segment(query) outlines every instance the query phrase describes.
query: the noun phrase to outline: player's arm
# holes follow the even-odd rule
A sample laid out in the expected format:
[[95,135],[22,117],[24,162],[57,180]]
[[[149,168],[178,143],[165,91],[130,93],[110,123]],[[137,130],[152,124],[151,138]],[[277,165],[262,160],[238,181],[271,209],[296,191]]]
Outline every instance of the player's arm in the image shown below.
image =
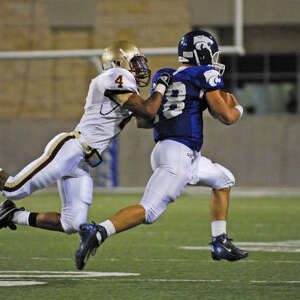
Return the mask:
[[172,75],[168,73],[162,73],[156,81],[156,85],[153,94],[149,98],[145,100],[139,95],[135,92],[127,90],[106,90],[105,95],[122,107],[131,111],[135,114],[134,115],[147,120],[152,120],[155,116],[159,108],[164,94],[170,84],[172,79]]
[[160,106],[163,96],[163,94],[166,88],[155,92],[146,100],[145,100],[135,92],[127,90],[105,90],[105,96],[109,98],[117,104],[124,108],[129,110],[133,112],[135,116],[149,120],[153,119]]
[[220,90],[207,91],[205,94],[210,111],[213,116],[223,123],[227,125],[231,125],[239,119],[240,119],[243,113],[243,108],[238,102],[234,95]]
[[152,121],[156,114],[159,109],[163,96],[168,87],[171,83],[172,79],[172,75],[169,73],[162,73],[158,78],[155,83],[155,88],[153,94],[149,98],[145,100],[137,94],[135,93],[130,96],[126,102],[123,107],[133,112],[137,117]]
[[160,106],[163,96],[164,91],[162,89],[160,92],[156,91],[147,99],[145,100],[137,94],[133,93],[124,104],[123,107],[133,112],[135,116],[148,120],[152,120],[155,116]]

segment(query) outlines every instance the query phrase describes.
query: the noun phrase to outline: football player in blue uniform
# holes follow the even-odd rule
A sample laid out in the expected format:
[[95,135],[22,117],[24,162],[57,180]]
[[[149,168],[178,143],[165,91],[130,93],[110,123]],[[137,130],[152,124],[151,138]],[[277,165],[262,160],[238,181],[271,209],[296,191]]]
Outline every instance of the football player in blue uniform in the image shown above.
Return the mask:
[[107,237],[135,226],[144,223],[150,224],[156,221],[166,209],[169,203],[174,202],[187,184],[194,184],[210,186],[212,190],[210,211],[212,232],[211,255],[214,260],[224,259],[230,261],[235,261],[247,257],[249,253],[236,247],[226,233],[226,223],[230,189],[235,183],[235,178],[229,170],[201,155],[200,151],[203,141],[203,122],[202,113],[207,107],[213,116],[223,123],[229,125],[240,119],[243,113],[243,108],[232,94],[220,91],[223,86],[222,75],[226,66],[218,62],[219,51],[217,43],[212,35],[204,31],[192,31],[183,36],[178,45],[178,58],[182,65],[176,70],[166,68],[158,71],[153,78],[153,88],[157,89],[155,82],[157,78],[172,75],[172,83],[165,94],[158,113],[151,122],[137,118],[137,127],[148,128],[154,127],[154,136],[156,143],[151,156],[151,164],[154,172],[147,185],[141,202],[137,205],[123,209],[114,216],[98,225],[84,224],[80,227],[81,242],[75,256],[77,269],[83,269],[88,258]]

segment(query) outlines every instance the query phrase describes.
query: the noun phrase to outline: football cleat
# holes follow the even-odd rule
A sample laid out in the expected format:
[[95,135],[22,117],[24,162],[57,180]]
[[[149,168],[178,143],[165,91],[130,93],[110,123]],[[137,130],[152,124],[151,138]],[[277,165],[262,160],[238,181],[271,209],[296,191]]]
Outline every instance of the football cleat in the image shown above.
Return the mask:
[[[90,255],[95,255],[96,253],[97,248],[104,242],[107,237],[107,233],[105,228],[103,226],[94,224],[81,224],[79,230],[79,234],[81,237],[81,242],[75,254],[75,260],[76,266],[78,270],[82,270],[87,262],[89,258]],[[101,238],[99,242],[97,235],[100,235]]]
[[17,208],[15,204],[10,200],[4,200],[0,205],[0,229],[5,228],[3,227],[8,227],[12,230],[16,230],[17,228],[16,226],[12,221],[13,216],[16,211],[23,211],[25,210],[23,206],[22,208]]
[[211,255],[213,260],[219,260],[223,259],[233,262],[231,261],[236,261],[247,257],[249,253],[245,251],[238,248],[232,243],[232,239],[228,238],[227,234],[223,234],[212,238],[212,242],[210,243],[211,247]]

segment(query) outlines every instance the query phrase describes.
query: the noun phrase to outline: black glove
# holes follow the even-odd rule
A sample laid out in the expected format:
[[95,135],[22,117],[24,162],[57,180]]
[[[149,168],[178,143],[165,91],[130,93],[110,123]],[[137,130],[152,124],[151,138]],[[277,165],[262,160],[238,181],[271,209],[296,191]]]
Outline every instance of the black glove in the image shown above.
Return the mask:
[[172,83],[173,75],[167,72],[164,72],[160,74],[160,75],[157,79],[155,83],[155,87],[154,91],[159,92],[163,95],[167,89]]
[[13,222],[9,222],[8,225],[8,227],[12,230],[16,230],[17,228],[17,227]]
[[16,230],[17,228],[15,224],[12,222],[10,221],[4,224],[1,222],[0,223],[0,229],[8,227],[12,230]]

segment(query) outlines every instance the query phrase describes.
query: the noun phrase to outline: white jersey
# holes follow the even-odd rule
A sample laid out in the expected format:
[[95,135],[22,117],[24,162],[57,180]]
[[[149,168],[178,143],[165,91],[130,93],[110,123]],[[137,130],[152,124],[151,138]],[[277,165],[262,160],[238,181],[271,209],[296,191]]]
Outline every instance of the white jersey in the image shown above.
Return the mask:
[[113,68],[105,71],[93,79],[91,82],[86,100],[85,111],[79,123],[75,129],[80,132],[84,140],[90,147],[95,148],[101,153],[107,148],[114,137],[119,134],[123,127],[124,122],[130,119],[132,112],[123,108],[104,95],[105,90],[110,90],[131,91],[138,94],[135,78],[130,72],[122,68]]

